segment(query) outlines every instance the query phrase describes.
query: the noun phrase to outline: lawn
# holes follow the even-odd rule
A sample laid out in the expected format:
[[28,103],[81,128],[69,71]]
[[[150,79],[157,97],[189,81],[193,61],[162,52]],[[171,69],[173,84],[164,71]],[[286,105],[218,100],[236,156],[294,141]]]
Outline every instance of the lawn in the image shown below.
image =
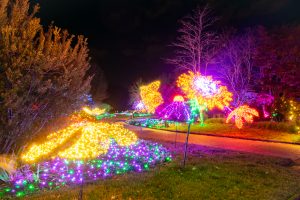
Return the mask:
[[[255,128],[260,126],[259,122],[250,126],[246,126],[242,129],[236,128],[234,124],[216,123],[207,123],[202,126],[198,124],[191,124],[191,132],[197,134],[205,134],[221,136],[225,136],[252,139],[267,140],[283,142],[300,143],[300,134],[277,130],[272,130],[264,128]],[[177,129],[179,131],[187,132],[187,128],[188,128],[187,124],[178,124]],[[176,131],[176,125],[172,124],[166,128],[161,129]]]
[[[143,173],[132,173],[101,181],[85,185],[83,189],[83,199],[187,199],[270,199],[275,200],[294,199],[300,195],[300,172],[296,165],[290,160],[261,156],[209,148],[190,145],[189,150],[187,166],[183,169],[181,166],[183,145],[181,143],[175,150],[172,143],[164,143],[170,150],[174,152],[174,160],[170,163],[162,165]],[[71,187],[53,191],[42,192],[29,196],[24,199],[77,199],[80,187]]]

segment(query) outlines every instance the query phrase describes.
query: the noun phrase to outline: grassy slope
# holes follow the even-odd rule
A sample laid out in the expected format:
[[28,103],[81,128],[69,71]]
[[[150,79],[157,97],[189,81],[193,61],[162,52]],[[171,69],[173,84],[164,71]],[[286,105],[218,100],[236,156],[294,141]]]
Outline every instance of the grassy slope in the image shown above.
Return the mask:
[[[198,124],[193,124],[191,127],[191,131],[194,133],[203,133],[219,135],[226,136],[239,137],[246,138],[261,139],[274,140],[286,142],[300,143],[300,134],[277,131],[267,129],[263,129],[247,127],[247,126],[242,129],[240,129],[236,128],[233,124],[211,123],[207,123],[202,127]],[[178,125],[178,130],[187,132],[187,125]],[[172,130],[176,130],[175,124],[171,126],[163,129]]]
[[[182,158],[182,144],[176,151],[174,161],[167,164],[158,166],[154,169],[139,174],[133,173],[116,177],[116,178],[97,182],[93,184],[85,185],[83,192],[83,199],[258,199],[262,200],[265,199],[280,200],[289,199],[293,196],[300,195],[300,171],[295,170],[295,167],[289,166],[287,160],[241,153],[212,149],[190,145],[189,152],[189,160],[186,168],[182,169],[180,166]],[[78,199],[79,187],[57,190],[45,192],[28,197],[24,199]],[[167,146],[172,147],[168,142]]]

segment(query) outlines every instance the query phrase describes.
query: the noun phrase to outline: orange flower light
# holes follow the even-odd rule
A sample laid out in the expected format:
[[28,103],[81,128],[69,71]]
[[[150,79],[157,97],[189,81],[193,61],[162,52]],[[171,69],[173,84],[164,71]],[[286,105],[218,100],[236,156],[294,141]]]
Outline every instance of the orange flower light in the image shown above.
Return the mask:
[[177,82],[177,86],[181,88],[184,93],[186,94],[187,98],[192,99],[197,99],[198,103],[201,105],[205,105],[209,108],[207,109],[212,109],[216,107],[220,109],[224,109],[224,106],[228,106],[229,104],[232,100],[232,93],[228,91],[227,87],[225,86],[220,85],[220,81],[214,81],[211,76],[202,76],[199,72],[195,73],[191,71],[187,73],[182,74],[178,77]]
[[232,111],[228,116],[226,120],[226,123],[229,123],[230,120],[233,119],[235,120],[235,124],[240,130],[243,126],[244,122],[252,123],[253,121],[253,116],[254,116],[258,117],[259,115],[258,111],[246,105],[242,105],[244,106],[240,106]]

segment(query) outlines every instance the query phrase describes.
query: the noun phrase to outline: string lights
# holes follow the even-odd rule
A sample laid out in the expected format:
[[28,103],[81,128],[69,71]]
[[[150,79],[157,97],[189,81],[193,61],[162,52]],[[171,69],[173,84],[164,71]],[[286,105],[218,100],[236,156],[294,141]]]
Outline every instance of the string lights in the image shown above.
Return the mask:
[[160,81],[155,81],[147,85],[145,85],[140,87],[140,95],[143,103],[149,113],[154,113],[156,108],[163,103],[163,99],[161,93],[158,91],[160,86]]
[[237,128],[241,129],[243,126],[244,122],[252,123],[253,121],[253,116],[254,116],[258,117],[259,115],[258,111],[252,108],[251,108],[247,105],[242,105],[244,106],[240,106],[232,111],[228,116],[226,120],[226,123],[229,123],[230,120],[233,119],[235,120],[235,124]]
[[168,105],[160,111],[157,112],[159,116],[165,119],[177,121],[189,121],[191,120],[190,113],[188,106],[185,104],[184,99],[181,95],[178,95],[173,98],[173,102]]
[[232,93],[229,92],[226,86],[224,86],[220,85],[220,81],[214,81],[211,76],[202,76],[199,72],[195,73],[191,71],[187,73],[182,74],[178,77],[177,82],[177,86],[181,88],[184,93],[186,94],[187,98],[192,99],[197,99],[198,103],[201,105],[205,105],[208,109],[212,109],[216,107],[220,109],[224,109],[224,106],[228,106],[229,104],[232,100]]
[[44,159],[50,156],[53,157],[60,156],[58,157],[69,159],[90,159],[95,157],[101,154],[105,154],[110,144],[111,139],[115,140],[118,144],[122,146],[126,146],[134,144],[137,140],[137,138],[135,134],[127,129],[123,128],[123,126],[118,124],[101,123],[89,122],[81,122],[73,124],[65,129],[51,134],[47,136],[46,142],[39,144],[34,144],[26,151],[21,155],[21,159],[25,162],[31,163],[39,159]]
[[289,109],[288,118],[289,120],[294,122],[295,124],[295,129],[297,133],[300,133],[300,105],[294,101],[292,100],[289,101],[289,107],[288,105]]
[[[11,185],[0,190],[0,195],[11,195],[19,197],[26,195],[26,194],[35,192],[42,189],[55,189],[67,185],[74,185],[106,178],[131,171],[140,172],[147,170],[159,163],[171,161],[171,154],[161,145],[143,140],[139,140],[135,144],[128,146],[123,146],[114,141],[113,140],[106,154],[97,156],[98,157],[88,160],[70,160],[57,157],[57,158],[40,162],[38,172],[35,172],[34,165],[27,165],[27,170],[20,170],[11,176]],[[128,144],[126,142],[122,144]]]
[[101,115],[105,113],[106,109],[101,109],[97,108],[91,109],[88,107],[83,107],[82,110],[86,113],[90,115],[96,116]]

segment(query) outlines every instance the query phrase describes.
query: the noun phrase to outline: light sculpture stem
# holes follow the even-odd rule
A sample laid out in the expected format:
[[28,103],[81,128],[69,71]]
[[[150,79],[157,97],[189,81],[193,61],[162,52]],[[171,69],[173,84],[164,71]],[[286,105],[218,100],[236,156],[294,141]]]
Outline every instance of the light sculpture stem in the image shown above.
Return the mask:
[[186,138],[185,147],[184,156],[183,167],[185,167],[185,166],[187,155],[188,142],[190,131],[191,123],[189,122],[188,126],[188,130]]

